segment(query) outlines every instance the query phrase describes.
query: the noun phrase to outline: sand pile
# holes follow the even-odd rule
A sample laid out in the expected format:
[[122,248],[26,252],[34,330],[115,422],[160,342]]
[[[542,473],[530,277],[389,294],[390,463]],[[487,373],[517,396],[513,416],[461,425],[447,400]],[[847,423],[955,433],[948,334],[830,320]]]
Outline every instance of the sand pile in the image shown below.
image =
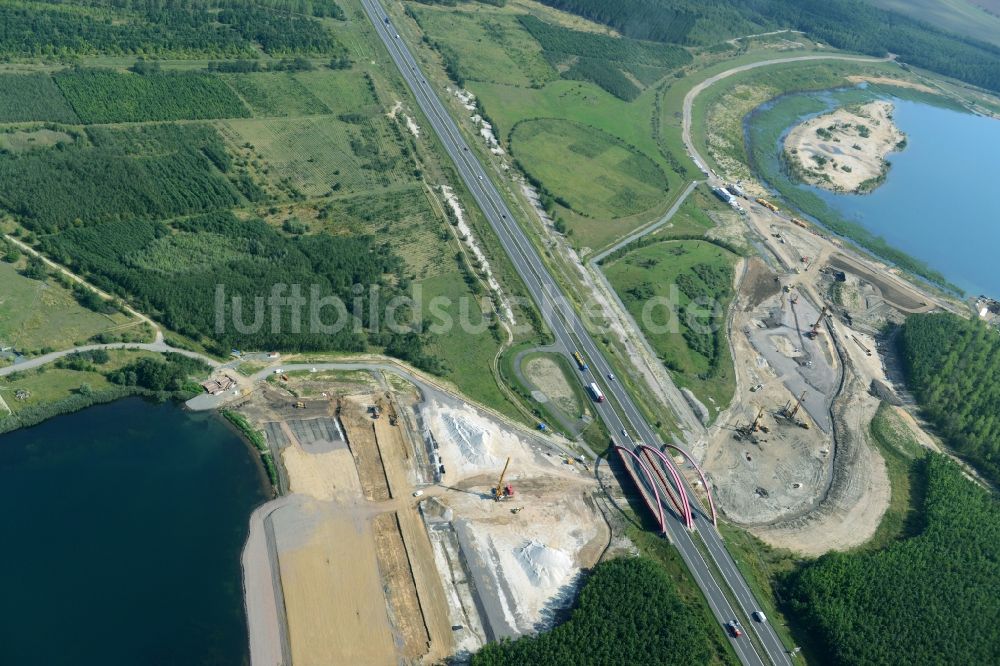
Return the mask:
[[439,445],[439,453],[448,473],[456,473],[460,477],[471,476],[485,472],[496,473],[501,469],[507,456],[519,457],[525,464],[531,455],[517,436],[503,429],[468,406],[456,407],[433,405],[425,409],[424,418]]
[[514,550],[515,556],[533,585],[543,587],[556,587],[563,583],[575,570],[572,558],[565,552],[559,549],[549,547],[539,541],[532,539]]

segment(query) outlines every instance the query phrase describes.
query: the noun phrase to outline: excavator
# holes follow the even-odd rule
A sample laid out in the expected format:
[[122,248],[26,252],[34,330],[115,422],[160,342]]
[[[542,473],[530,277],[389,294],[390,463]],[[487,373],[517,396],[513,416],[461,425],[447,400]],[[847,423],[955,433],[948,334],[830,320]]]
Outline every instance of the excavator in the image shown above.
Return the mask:
[[498,502],[514,496],[514,490],[511,484],[504,485],[504,480],[510,461],[510,457],[508,457],[495,488],[493,488],[493,499]]

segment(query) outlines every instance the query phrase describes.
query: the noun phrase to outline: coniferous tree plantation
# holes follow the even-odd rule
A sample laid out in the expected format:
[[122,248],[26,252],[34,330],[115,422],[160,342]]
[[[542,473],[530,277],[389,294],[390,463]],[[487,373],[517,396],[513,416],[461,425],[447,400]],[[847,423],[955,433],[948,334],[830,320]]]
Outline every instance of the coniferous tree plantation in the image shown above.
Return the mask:
[[709,662],[712,652],[705,628],[696,615],[678,597],[674,583],[659,565],[647,558],[619,558],[597,564],[580,594],[570,619],[548,632],[515,640],[487,644],[472,659],[473,666],[556,666],[566,664],[589,664],[606,666],[644,664],[702,665]]
[[710,45],[732,37],[778,29],[798,29],[837,48],[878,56],[894,53],[902,61],[996,91],[1000,91],[1000,48],[953,34],[903,15],[877,8],[862,0],[673,0],[667,3],[656,0],[541,0],[545,4],[609,25],[629,37],[681,44]]
[[942,455],[932,454],[922,465],[927,485],[922,508],[923,528],[919,535],[894,543],[884,550],[849,553],[830,552],[792,575],[787,583],[789,605],[825,662],[849,665],[946,664],[1000,664],[1000,522],[1000,507],[992,494],[965,478],[960,467]]
[[915,393],[926,416],[936,427],[949,446],[971,462],[994,482],[1000,482],[1000,334],[978,320],[967,320],[948,313],[910,315],[903,328],[900,342],[908,384]]

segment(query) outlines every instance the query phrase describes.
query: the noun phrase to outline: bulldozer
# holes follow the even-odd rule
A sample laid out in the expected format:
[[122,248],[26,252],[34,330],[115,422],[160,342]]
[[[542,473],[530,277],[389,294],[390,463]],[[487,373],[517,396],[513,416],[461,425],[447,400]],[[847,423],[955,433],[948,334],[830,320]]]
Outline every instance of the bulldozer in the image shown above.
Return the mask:
[[494,501],[499,502],[514,496],[514,490],[511,484],[504,485],[504,479],[511,459],[508,457],[505,464],[498,481],[492,492]]

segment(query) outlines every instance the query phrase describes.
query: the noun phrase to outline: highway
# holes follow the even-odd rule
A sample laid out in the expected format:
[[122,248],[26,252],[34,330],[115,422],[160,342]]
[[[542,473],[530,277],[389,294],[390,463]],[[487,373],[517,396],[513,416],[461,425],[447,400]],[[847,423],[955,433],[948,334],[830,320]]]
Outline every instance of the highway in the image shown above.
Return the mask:
[[[578,350],[589,360],[591,371],[580,378],[583,383],[597,382],[608,398],[604,403],[595,403],[596,411],[618,443],[624,446],[634,446],[632,437],[620,433],[627,431],[643,442],[656,446],[658,439],[626,391],[618,382],[608,379],[613,370],[551,275],[524,231],[516,222],[483,166],[473,154],[450,115],[424,75],[409,49],[391,24],[386,21],[387,14],[376,0],[362,0],[363,7],[419,105],[526,286],[558,343],[566,351]],[[705,596],[716,619],[722,624],[739,617],[695,542],[695,535],[688,531],[671,507],[666,507],[672,517],[666,521],[666,530]],[[698,505],[693,507],[699,515],[696,525],[710,555],[746,617],[759,608],[706,513]],[[730,640],[742,664],[791,664],[790,659],[769,623],[754,624],[743,629],[756,632],[766,654],[762,656],[747,636]]]

